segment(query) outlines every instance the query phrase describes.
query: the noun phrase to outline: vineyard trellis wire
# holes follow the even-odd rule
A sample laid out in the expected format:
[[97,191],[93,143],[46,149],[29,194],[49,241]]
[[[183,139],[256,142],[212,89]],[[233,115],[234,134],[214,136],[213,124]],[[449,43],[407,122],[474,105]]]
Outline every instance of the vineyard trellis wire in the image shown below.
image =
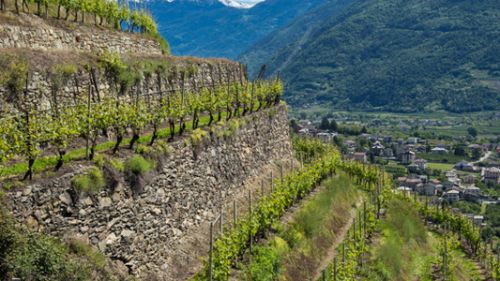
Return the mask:
[[[93,87],[90,83],[87,98],[74,99],[74,105],[63,105],[55,97],[49,110],[39,110],[34,102],[29,99],[28,78],[16,106],[19,114],[0,119],[0,164],[4,163],[16,155],[24,155],[29,163],[25,178],[32,178],[32,167],[43,146],[50,144],[57,149],[59,157],[55,168],[60,168],[70,140],[82,135],[90,145],[89,159],[93,158],[99,135],[108,136],[110,131],[117,138],[113,151],[117,151],[127,131],[132,131],[131,150],[143,131],[150,125],[153,130],[150,145],[153,145],[161,125],[168,120],[170,131],[170,139],[173,139],[177,122],[180,129],[179,135],[186,129],[186,119],[191,118],[193,129],[197,128],[201,114],[208,113],[210,117],[209,126],[214,121],[217,114],[220,122],[224,111],[227,120],[239,115],[253,112],[257,103],[258,109],[279,104],[283,89],[280,79],[250,81],[242,80],[242,72],[239,80],[235,77],[233,83],[228,75],[227,84],[216,84],[212,81],[210,85],[197,85],[195,79],[192,90],[185,87],[185,75],[181,72],[181,86],[176,89],[171,81],[166,81],[169,89],[163,90],[159,84],[160,91],[143,94],[143,77],[132,74],[132,78],[128,77],[115,83],[111,88],[108,96],[100,97],[98,91],[92,91]],[[124,74],[122,69],[116,76]]]

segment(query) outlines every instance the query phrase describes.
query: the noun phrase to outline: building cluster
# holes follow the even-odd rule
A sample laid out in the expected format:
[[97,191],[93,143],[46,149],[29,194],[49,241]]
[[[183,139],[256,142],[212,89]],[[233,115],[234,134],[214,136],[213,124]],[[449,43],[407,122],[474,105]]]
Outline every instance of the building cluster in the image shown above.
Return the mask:
[[[439,196],[444,200],[451,202],[456,202],[460,200],[464,200],[473,202],[488,201],[495,201],[500,199],[500,198],[492,198],[481,194],[481,189],[475,185],[476,181],[476,176],[471,174],[458,175],[455,170],[447,171],[445,176],[446,180],[442,181],[435,179],[430,179],[430,181],[426,175],[420,175],[412,174],[407,177],[398,177],[397,182],[399,191],[415,192],[421,195],[432,196]],[[494,180],[498,182],[500,171],[498,168],[487,168],[483,170],[487,172],[490,180]]]

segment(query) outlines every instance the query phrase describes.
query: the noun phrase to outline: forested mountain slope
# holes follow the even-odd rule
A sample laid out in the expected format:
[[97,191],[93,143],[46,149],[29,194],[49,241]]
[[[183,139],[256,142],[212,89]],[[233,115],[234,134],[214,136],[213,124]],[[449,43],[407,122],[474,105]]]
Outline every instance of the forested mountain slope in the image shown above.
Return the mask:
[[207,57],[220,57],[233,58],[245,50],[265,36],[275,30],[282,27],[294,19],[327,1],[325,0],[266,0],[249,9],[238,9],[226,6],[215,0],[196,1],[192,0],[176,0],[172,2],[159,0],[146,3],[158,22],[160,32],[169,39],[173,54],[180,55],[189,55]]
[[[395,0],[358,0],[324,20],[311,31],[306,42],[302,42],[299,49],[296,43],[280,47],[272,54],[267,54],[268,74],[279,71],[286,82],[286,95],[288,102],[295,106],[318,103],[329,107],[356,110],[382,110],[408,112],[442,109],[457,112],[498,109],[500,96],[500,7],[495,0],[468,1],[462,0],[417,0],[413,1]],[[331,2],[299,20],[321,18],[321,13],[329,8],[333,11],[337,2]],[[274,48],[262,43],[250,50],[243,58],[255,58],[257,53]],[[250,70],[258,67],[250,64]]]

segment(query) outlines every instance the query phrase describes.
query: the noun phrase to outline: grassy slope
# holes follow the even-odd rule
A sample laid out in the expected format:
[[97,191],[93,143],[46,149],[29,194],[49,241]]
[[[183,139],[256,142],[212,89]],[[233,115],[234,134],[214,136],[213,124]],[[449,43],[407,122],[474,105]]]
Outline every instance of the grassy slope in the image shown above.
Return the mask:
[[[438,265],[442,259],[440,251],[442,236],[427,229],[415,210],[402,200],[394,199],[388,203],[387,218],[378,225],[378,235],[374,238],[370,247],[369,259],[367,267],[363,268],[361,280],[375,281],[380,280],[414,280],[431,281],[437,273],[433,266]],[[449,255],[451,276],[449,280],[465,281],[470,280],[481,280],[475,263],[470,259],[459,249],[451,249]]]
[[251,262],[247,263],[244,267],[245,274],[240,278],[244,280],[277,280],[281,278],[288,280],[307,280],[314,274],[328,250],[340,234],[340,231],[350,218],[350,211],[358,198],[359,194],[345,174],[326,181],[319,192],[315,194],[301,205],[299,210],[293,214],[291,220],[285,225],[278,225],[274,236],[270,238],[268,243],[261,245],[256,248]]
[[133,280],[128,275],[127,268],[119,270],[105,256],[82,241],[75,238],[68,238],[63,240],[43,234],[31,232],[16,225],[6,209],[0,206],[0,280],[10,280],[15,277],[25,280],[48,280],[57,281],[76,280],[81,281],[92,280],[96,281],[105,280]]

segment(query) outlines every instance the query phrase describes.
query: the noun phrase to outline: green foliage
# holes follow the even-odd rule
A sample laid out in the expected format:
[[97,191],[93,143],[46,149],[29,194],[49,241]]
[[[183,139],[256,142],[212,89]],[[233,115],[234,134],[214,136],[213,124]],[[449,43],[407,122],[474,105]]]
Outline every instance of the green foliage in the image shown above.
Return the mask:
[[472,137],[474,138],[476,137],[478,133],[476,128],[472,127],[469,127],[467,130],[468,134]]
[[484,215],[487,225],[486,227],[482,229],[482,237],[487,241],[491,239],[495,236],[499,239],[500,239],[500,205],[498,204],[490,204],[486,207],[486,211]]
[[103,168],[106,162],[106,160],[105,156],[101,154],[98,154],[94,157],[93,162],[97,167],[102,168]]
[[120,172],[124,172],[125,170],[125,163],[120,159],[114,158],[110,158],[109,161],[110,165],[116,170]]
[[175,150],[173,147],[169,145],[166,141],[162,140],[157,142],[156,142],[154,146],[155,151],[159,153],[168,155],[169,154],[173,153]]
[[103,175],[101,170],[97,168],[93,167],[85,174],[75,176],[72,180],[72,186],[77,192],[84,193],[82,192],[89,193],[96,193],[102,191],[106,186],[106,182]]
[[[246,56],[254,58],[247,63],[259,62],[252,69],[266,63],[269,72],[280,71],[286,82],[285,99],[293,106],[299,107],[308,104],[316,104],[330,108],[401,112],[415,112],[444,110],[454,112],[466,112],[484,110],[496,110],[499,106],[499,88],[496,84],[500,76],[498,51],[495,47],[500,45],[498,13],[498,3],[494,0],[477,2],[446,0],[420,0],[416,1],[392,0],[386,1],[332,1],[298,21],[304,26],[312,26],[303,37],[290,44],[281,45],[274,37],[285,38],[296,38],[299,27],[293,28],[288,27],[253,48]],[[344,9],[325,15],[325,10],[335,10],[343,3]],[[268,61],[259,61],[260,57],[266,57]],[[275,40],[271,47],[265,43]],[[287,54],[294,54],[292,61]]]
[[20,98],[22,91],[26,85],[26,81],[28,72],[28,68],[29,66],[26,58],[20,57],[4,56],[0,56],[0,65],[3,69],[0,75],[0,84],[4,85],[8,92],[10,99],[14,100]]
[[136,175],[143,175],[151,170],[155,167],[154,163],[150,160],[145,159],[144,157],[139,155],[135,155],[129,159],[125,162],[124,170],[127,172],[130,172]]
[[297,135],[293,135],[292,140],[293,147],[295,152],[302,161],[308,163],[320,156],[328,150],[328,146],[316,138],[302,137]]
[[70,239],[68,243],[69,250],[74,253],[81,256],[86,256],[93,266],[100,270],[104,270],[107,265],[106,257],[102,254],[93,248],[89,245],[78,239]]
[[[116,137],[114,153],[120,148],[120,144],[125,140],[129,131],[134,132],[129,147],[134,148],[135,143],[143,144],[148,141],[151,146],[156,139],[170,135],[171,138],[180,131],[178,127],[185,127],[186,116],[194,116],[189,129],[199,127],[202,113],[209,111],[212,117],[211,121],[202,123],[212,124],[215,115],[225,115],[230,127],[223,133],[229,136],[234,134],[242,124],[223,110],[230,107],[235,115],[254,110],[257,99],[260,103],[259,107],[272,107],[281,95],[282,88],[280,80],[260,81],[254,83],[235,81],[226,88],[223,85],[197,88],[197,91],[175,91],[167,95],[161,94],[152,96],[142,95],[144,86],[150,87],[160,82],[166,82],[180,72],[191,76],[197,69],[191,64],[178,68],[169,67],[168,62],[147,60],[143,61],[125,60],[116,53],[105,52],[99,55],[98,63],[110,85],[109,93],[96,101],[92,100],[89,113],[86,99],[76,99],[70,104],[60,102],[60,90],[67,86],[73,75],[79,71],[73,64],[54,66],[47,74],[52,81],[51,111],[40,111],[30,98],[21,94],[27,78],[20,74],[28,71],[27,64],[16,58],[0,56],[0,64],[8,69],[8,75],[1,75],[2,86],[14,85],[9,93],[16,102],[8,103],[5,109],[14,103],[18,108],[12,112],[20,112],[20,115],[0,119],[0,166],[16,156],[24,156],[28,163],[15,163],[10,167],[1,167],[0,175],[15,175],[29,170],[35,173],[46,169],[50,164],[60,168],[66,161],[84,158],[85,150],[67,151],[71,141],[78,137],[84,137],[89,139],[91,156],[96,152],[112,148],[112,144],[108,142],[98,144],[99,137],[105,133],[112,131]],[[47,142],[54,147],[58,155],[38,158]],[[154,130],[154,137],[140,137],[150,123]],[[137,152],[147,154],[151,151],[142,145]],[[167,121],[173,125],[167,130],[159,127]],[[195,143],[199,137],[198,131],[193,134]],[[84,71],[90,71],[90,66],[86,66]],[[252,92],[259,92],[258,97]]]
[[15,277],[23,280],[44,281],[52,280],[57,281],[76,280],[74,281],[99,280],[114,280],[116,279],[107,267],[107,262],[106,257],[82,242],[77,240],[71,240],[68,246],[57,239],[43,234],[35,233],[19,229],[3,207],[0,207],[0,276],[6,280],[10,280]]
[[269,244],[270,245],[256,247],[253,253],[255,257],[251,264],[247,270],[248,280],[271,281],[276,280],[280,273],[281,269],[280,265],[281,259],[289,250],[286,241],[276,236]]
[[197,129],[193,131],[190,137],[191,144],[194,146],[198,145],[199,144],[203,141],[203,139],[207,137],[207,132],[201,129]]
[[[57,10],[57,14],[52,15],[59,20],[63,18],[62,8],[64,8],[66,21],[71,16],[75,22],[79,19],[83,22],[85,21],[85,14],[92,14],[94,19],[95,26],[103,26],[104,24],[114,29],[133,32],[137,32],[150,35],[158,40],[161,44],[165,45],[166,41],[161,36],[158,32],[156,23],[151,14],[147,11],[141,9],[143,7],[131,9],[128,3],[121,3],[103,0],[36,0],[35,2],[40,5],[46,7],[48,14],[37,9],[37,15],[47,17],[51,14],[53,10]],[[18,14],[17,1],[16,5],[12,5],[11,9],[15,9]],[[33,1],[27,1],[28,4]],[[168,47],[163,49],[167,51]],[[23,6],[23,13],[25,11]]]
[[[330,150],[319,160],[307,166],[302,170],[293,173],[285,178],[283,185],[278,181],[275,183],[276,189],[274,193],[260,198],[257,205],[253,211],[238,222],[233,229],[214,242],[214,268],[213,273],[214,280],[227,280],[232,267],[235,263],[237,258],[243,254],[247,247],[249,239],[265,231],[277,220],[285,213],[286,208],[292,205],[296,199],[302,197],[313,189],[316,185],[333,172],[334,168],[340,159],[337,152]],[[197,278],[202,280],[208,272],[208,264]]]

